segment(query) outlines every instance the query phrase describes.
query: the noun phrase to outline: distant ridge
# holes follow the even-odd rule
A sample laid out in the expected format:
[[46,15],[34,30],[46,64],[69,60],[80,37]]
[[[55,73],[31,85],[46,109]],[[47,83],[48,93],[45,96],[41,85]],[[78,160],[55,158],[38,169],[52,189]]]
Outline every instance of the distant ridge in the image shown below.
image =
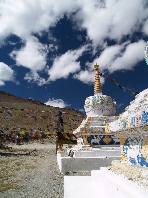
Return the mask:
[[[3,92],[5,91],[0,91],[0,102],[4,102],[4,98],[5,100],[5,102],[9,102],[14,101],[15,98],[15,102],[19,103],[20,102],[32,102],[34,104],[41,105],[45,105],[45,104],[39,101],[37,101],[33,99],[24,99],[20,97],[15,96],[9,93]],[[50,106],[49,104],[48,106]]]
[[64,130],[66,132],[71,132],[79,126],[82,121],[82,120],[87,116],[82,113],[76,110],[67,108],[52,107],[52,106],[44,104],[42,102],[31,99],[24,99],[20,97],[15,96],[9,93],[3,92],[5,91],[0,91],[0,127],[13,128],[42,128],[42,130],[47,130],[52,132],[53,131],[55,127],[55,123],[57,119],[56,115],[59,111],[63,112]]

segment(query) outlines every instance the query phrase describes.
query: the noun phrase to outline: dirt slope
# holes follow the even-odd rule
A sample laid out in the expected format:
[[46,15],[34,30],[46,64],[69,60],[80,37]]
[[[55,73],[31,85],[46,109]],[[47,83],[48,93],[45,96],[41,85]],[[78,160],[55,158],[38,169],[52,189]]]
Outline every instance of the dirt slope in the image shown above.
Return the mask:
[[63,112],[62,118],[63,116],[64,126],[65,132],[71,132],[76,128],[79,126],[82,121],[86,116],[80,112],[72,109],[64,108],[53,107],[48,105],[48,106],[38,101],[33,100],[29,99],[24,99],[20,97],[17,97],[5,92],[1,91],[0,92],[0,127],[6,126],[4,127],[9,128],[40,128],[44,131],[48,129],[48,130],[53,131],[55,126],[55,121],[57,120],[57,116],[56,115],[59,111]]

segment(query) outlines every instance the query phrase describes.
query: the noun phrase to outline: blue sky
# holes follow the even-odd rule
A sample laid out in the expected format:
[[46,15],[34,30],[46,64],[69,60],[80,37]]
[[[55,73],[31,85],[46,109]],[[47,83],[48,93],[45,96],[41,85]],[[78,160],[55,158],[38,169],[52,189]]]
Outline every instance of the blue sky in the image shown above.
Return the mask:
[[[96,62],[100,65],[100,71],[104,74],[109,76],[117,81],[120,85],[129,89],[132,91],[139,92],[147,88],[147,84],[148,66],[144,59],[144,52],[146,44],[148,40],[148,4],[147,0],[91,0],[61,0],[14,0],[0,1],[0,83],[0,90],[4,91],[23,98],[31,98],[53,106],[65,107],[84,111],[84,104],[86,97],[93,95],[94,71],[93,67]],[[122,90],[112,82],[105,78],[101,78],[103,94],[108,95],[115,99],[120,113],[126,106],[134,99],[134,95]]]

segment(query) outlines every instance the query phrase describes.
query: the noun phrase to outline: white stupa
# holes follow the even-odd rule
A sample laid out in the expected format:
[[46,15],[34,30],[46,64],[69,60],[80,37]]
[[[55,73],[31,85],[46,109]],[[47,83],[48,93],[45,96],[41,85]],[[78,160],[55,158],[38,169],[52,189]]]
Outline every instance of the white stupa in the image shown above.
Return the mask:
[[94,92],[94,96],[90,96],[86,98],[84,107],[85,109],[86,114],[88,117],[97,116],[114,116],[116,115],[117,107],[116,103],[111,97],[106,95],[102,95],[102,90],[100,80],[99,71],[99,67],[96,63],[96,65],[94,65],[95,73],[95,77]]
[[108,131],[109,133],[108,128],[107,129],[109,123],[119,118],[116,115],[117,111],[117,107],[116,103],[110,96],[104,95],[102,94],[102,90],[100,81],[99,70],[99,65],[95,64],[97,65],[94,65],[95,73],[94,93],[94,96],[90,96],[86,98],[84,107],[87,117],[86,119],[82,121],[81,125],[73,132],[77,137],[85,135],[87,135],[87,137],[90,135],[96,135],[106,134]]

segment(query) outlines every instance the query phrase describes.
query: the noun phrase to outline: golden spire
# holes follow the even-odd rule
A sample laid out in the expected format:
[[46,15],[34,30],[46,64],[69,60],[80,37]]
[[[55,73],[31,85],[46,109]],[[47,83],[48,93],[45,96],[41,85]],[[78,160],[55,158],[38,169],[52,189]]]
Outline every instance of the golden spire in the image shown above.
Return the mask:
[[98,94],[102,94],[102,90],[100,80],[99,69],[99,65],[97,65],[97,62],[95,66],[94,64],[95,73],[95,77],[94,90],[94,95]]

